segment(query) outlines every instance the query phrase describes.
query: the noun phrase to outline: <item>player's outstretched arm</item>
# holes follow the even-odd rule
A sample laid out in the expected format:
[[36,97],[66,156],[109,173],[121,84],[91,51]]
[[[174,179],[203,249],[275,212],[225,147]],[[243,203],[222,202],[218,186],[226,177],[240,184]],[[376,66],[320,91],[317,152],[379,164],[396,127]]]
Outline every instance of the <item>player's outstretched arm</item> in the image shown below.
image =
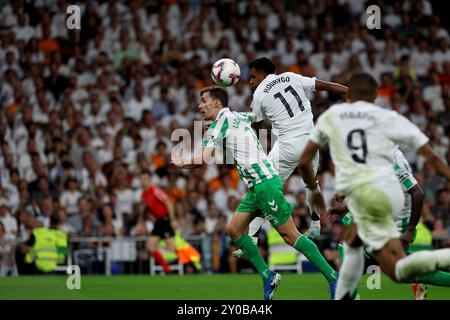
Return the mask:
[[190,159],[183,159],[179,154],[173,153],[171,155],[171,163],[175,166],[182,169],[195,169],[211,163],[212,163],[215,153],[215,148],[203,148],[201,154]]
[[411,196],[411,214],[408,226],[406,231],[401,235],[400,239],[404,247],[408,247],[411,243],[414,235],[415,229],[420,219],[422,211],[424,198],[424,194],[420,186],[417,184],[408,191]]
[[314,156],[318,151],[320,146],[311,140],[309,140],[302,154],[299,162],[299,166],[301,170],[303,179],[305,183],[310,191],[312,195],[312,206],[315,211],[320,216],[326,213],[325,202],[322,195],[319,190],[315,176],[312,167],[311,162]]
[[299,161],[299,165],[301,170],[303,179],[308,188],[312,191],[317,189],[317,183],[312,168],[310,164],[318,150],[319,150],[320,146],[311,140],[309,140],[301,156]]
[[345,95],[348,93],[348,88],[347,86],[332,82],[324,81],[316,79],[315,82],[315,89],[319,91],[326,91],[335,93]]
[[420,147],[417,151],[417,153],[425,158],[429,163],[440,175],[444,177],[450,182],[450,169],[443,159],[440,158],[434,151],[428,143]]

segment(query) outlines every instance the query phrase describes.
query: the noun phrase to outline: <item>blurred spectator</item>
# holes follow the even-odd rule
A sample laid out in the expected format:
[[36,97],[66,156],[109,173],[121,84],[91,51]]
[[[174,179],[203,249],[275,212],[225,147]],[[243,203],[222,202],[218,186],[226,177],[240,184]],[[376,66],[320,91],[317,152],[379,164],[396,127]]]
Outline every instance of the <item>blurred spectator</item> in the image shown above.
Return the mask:
[[4,235],[5,237],[12,238],[16,238],[18,235],[18,227],[16,219],[11,215],[9,211],[6,203],[1,203],[0,206],[0,221],[2,224]]

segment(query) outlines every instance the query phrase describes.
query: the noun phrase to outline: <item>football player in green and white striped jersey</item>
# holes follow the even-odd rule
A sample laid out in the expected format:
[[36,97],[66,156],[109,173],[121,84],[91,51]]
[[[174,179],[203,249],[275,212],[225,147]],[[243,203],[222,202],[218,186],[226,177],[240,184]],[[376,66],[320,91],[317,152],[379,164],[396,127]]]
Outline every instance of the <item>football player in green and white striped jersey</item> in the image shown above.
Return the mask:
[[188,160],[182,159],[178,154],[172,153],[172,163],[177,167],[191,169],[213,163],[215,155],[215,149],[224,143],[227,159],[232,161],[237,168],[244,183],[248,186],[249,190],[245,197],[236,210],[227,228],[228,234],[238,247],[261,275],[264,285],[264,299],[271,299],[281,279],[280,275],[269,269],[258,249],[246,231],[250,222],[257,216],[266,218],[279,233],[287,243],[306,256],[320,271],[328,281],[331,296],[333,300],[336,283],[336,272],[330,266],[320,252],[316,245],[307,237],[298,232],[292,219],[293,205],[286,200],[283,193],[283,182],[275,170],[272,160],[267,157],[251,126],[254,119],[254,114],[233,112],[228,108],[228,95],[224,89],[216,87],[210,87],[201,90],[201,102],[198,108],[205,120],[214,120],[207,131],[204,141],[201,155]]

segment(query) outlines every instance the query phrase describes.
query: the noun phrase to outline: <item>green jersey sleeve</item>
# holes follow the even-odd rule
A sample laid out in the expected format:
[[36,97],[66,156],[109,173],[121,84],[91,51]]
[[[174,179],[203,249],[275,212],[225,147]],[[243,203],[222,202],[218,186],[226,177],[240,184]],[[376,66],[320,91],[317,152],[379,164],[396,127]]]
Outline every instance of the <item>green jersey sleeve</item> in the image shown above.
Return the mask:
[[395,161],[394,165],[395,173],[397,177],[401,183],[404,191],[408,191],[417,184],[417,182],[412,173],[412,170],[408,162],[403,154],[397,146],[395,149],[395,155],[394,157]]

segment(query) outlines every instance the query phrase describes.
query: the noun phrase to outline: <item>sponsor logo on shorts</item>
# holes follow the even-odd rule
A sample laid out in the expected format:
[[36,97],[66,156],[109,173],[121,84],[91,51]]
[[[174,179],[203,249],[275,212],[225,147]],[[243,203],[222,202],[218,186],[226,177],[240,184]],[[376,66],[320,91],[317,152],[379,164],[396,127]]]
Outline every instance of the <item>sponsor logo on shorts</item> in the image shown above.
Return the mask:
[[276,217],[271,214],[266,214],[265,217],[271,224],[277,224],[279,222],[277,217]]

